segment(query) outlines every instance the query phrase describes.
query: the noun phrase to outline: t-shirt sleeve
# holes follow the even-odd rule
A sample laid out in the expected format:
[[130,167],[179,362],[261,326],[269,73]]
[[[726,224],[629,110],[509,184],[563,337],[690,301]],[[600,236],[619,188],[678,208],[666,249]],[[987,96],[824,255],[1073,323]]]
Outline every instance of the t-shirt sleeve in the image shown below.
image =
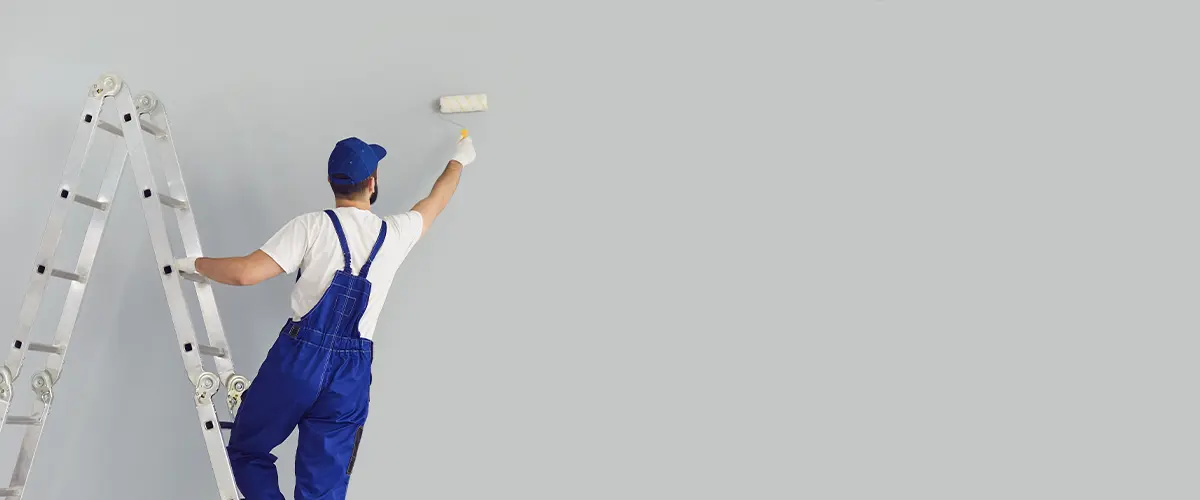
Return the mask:
[[411,211],[395,215],[391,217],[396,227],[406,252],[410,250],[421,237],[423,228],[423,217],[421,213],[412,209]]
[[299,269],[309,247],[311,227],[308,220],[302,215],[291,220],[275,233],[260,249],[274,260],[283,269],[286,274],[291,274]]

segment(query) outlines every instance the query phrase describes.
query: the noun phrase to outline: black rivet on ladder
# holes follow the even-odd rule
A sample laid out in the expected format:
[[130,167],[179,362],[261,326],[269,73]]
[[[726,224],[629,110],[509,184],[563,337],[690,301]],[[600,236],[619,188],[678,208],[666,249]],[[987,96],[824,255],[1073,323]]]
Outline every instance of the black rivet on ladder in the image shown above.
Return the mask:
[[39,265],[38,267],[37,265],[37,273],[40,274],[44,274],[46,269],[47,268],[43,265]]
[[129,122],[133,119],[132,118],[131,114],[127,113],[123,117],[125,122]]
[[206,430],[211,430],[215,427],[214,426],[212,421],[207,421],[206,420],[205,425]]
[[172,273],[172,267],[169,265],[163,267],[164,274],[168,275]]
[[144,188],[143,193],[144,198],[150,198],[152,194],[150,189],[145,189]]
[[64,189],[60,191],[60,197],[64,199],[68,198],[69,194],[68,190]]
[[17,340],[14,342],[14,346],[17,350],[18,349],[22,348],[23,343],[19,340]]
[[84,118],[85,123],[91,123],[93,116],[90,114],[86,114]]
[[191,343],[186,343],[185,342],[184,347],[185,352],[190,352],[194,349],[193,348]]

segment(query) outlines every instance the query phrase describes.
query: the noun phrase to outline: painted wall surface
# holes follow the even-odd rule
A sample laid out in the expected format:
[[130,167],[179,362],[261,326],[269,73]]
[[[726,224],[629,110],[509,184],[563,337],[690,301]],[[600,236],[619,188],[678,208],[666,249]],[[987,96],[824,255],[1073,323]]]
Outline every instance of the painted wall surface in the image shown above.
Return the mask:
[[[381,2],[175,2],[6,2],[0,8],[0,216],[1,319],[13,324],[87,87],[103,72],[117,72],[136,89],[155,91],[168,107],[206,253],[229,256],[252,251],[292,216],[330,204],[323,168],[332,143],[351,134],[388,146],[378,211],[404,211],[426,194],[452,152],[456,129],[432,113],[439,95],[487,92],[492,111],[466,117],[479,153],[450,206],[403,265],[380,323],[370,419],[351,485],[351,498],[501,499],[1195,498],[1197,456],[1196,289],[1196,90],[1194,13],[1165,2],[776,2]],[[27,499],[217,498],[130,172],[114,207]],[[240,371],[253,375],[286,315],[289,276],[254,287],[216,290]],[[294,436],[278,452],[284,490],[291,489]],[[0,434],[0,467],[12,465],[16,431]],[[37,331],[48,336],[57,310],[45,307]],[[18,398],[29,401],[28,376],[18,380]]]

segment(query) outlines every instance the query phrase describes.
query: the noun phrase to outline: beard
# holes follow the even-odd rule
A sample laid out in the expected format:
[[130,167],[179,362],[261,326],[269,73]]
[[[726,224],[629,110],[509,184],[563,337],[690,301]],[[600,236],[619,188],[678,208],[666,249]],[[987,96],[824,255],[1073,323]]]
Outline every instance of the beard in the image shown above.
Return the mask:
[[378,188],[376,185],[376,188],[371,195],[369,199],[369,203],[370,205],[374,205],[378,197]]

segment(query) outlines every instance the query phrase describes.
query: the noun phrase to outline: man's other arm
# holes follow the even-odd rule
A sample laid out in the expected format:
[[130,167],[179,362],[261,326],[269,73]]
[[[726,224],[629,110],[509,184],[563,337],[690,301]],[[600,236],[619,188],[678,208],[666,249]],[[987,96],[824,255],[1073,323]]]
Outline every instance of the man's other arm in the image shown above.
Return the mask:
[[260,249],[248,255],[237,257],[214,258],[204,257],[196,258],[194,264],[195,272],[219,283],[236,286],[251,286],[281,274],[285,271],[274,259]]
[[184,258],[176,261],[176,268],[183,272],[201,275],[213,281],[223,284],[237,286],[248,286],[257,284],[279,275],[294,272],[298,269],[307,250],[309,229],[308,218],[301,216],[293,219],[286,224],[261,247],[257,250],[244,256],[215,258],[211,257]]

